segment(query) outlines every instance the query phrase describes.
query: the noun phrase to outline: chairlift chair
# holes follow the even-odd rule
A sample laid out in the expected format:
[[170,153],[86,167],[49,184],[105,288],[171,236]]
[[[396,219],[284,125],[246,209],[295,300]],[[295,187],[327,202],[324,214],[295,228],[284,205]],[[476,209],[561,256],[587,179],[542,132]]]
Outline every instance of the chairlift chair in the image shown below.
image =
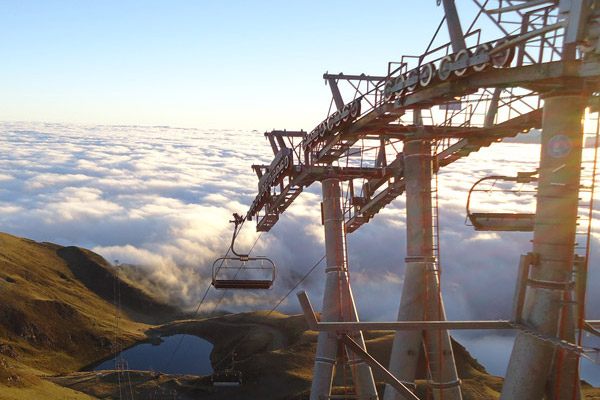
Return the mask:
[[175,400],[179,399],[179,397],[176,390],[164,388],[160,386],[159,387],[154,390],[154,391],[150,393],[148,398],[151,400]]
[[237,370],[229,369],[225,370],[216,372],[211,375],[211,381],[213,386],[222,387],[237,387],[242,386],[242,372]]
[[251,257],[247,254],[240,254],[235,251],[234,246],[235,240],[245,220],[245,218],[234,212],[234,220],[230,221],[235,224],[230,250],[234,256],[226,256],[216,259],[212,266],[212,285],[217,289],[267,289],[271,288],[276,276],[276,267],[273,261],[268,258],[263,256]]
[[[483,182],[491,180],[496,181],[514,182],[517,184],[529,184],[537,181],[537,171],[533,172],[520,172],[515,176],[501,176],[497,175],[493,176],[485,177],[477,181],[471,188],[469,192],[466,206],[467,216],[476,231],[523,231],[521,232],[533,231],[535,213],[530,213],[489,212],[471,212],[471,195],[475,192],[490,190],[476,188]],[[520,193],[533,191],[523,191],[516,189],[497,189],[497,191],[502,192]]]
[[212,283],[215,289],[270,289],[275,279],[276,272],[274,263],[269,259],[265,257],[221,257],[214,262],[212,268]]
[[232,360],[231,367],[232,368],[214,372],[211,376],[211,381],[213,386],[222,387],[237,387],[242,386],[242,372],[235,369],[235,353],[236,352],[232,351]]

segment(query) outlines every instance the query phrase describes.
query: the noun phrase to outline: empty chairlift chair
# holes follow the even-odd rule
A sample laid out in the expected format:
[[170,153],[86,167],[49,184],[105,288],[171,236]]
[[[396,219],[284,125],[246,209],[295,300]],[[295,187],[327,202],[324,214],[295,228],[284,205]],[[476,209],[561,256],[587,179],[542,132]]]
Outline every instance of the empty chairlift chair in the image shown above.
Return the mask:
[[469,192],[466,208],[468,221],[469,220],[476,231],[533,231],[535,213],[499,212],[472,212],[472,206],[471,201],[473,193],[482,192],[499,194],[505,198],[501,200],[508,201],[514,200],[523,195],[528,196],[532,200],[536,190],[534,184],[537,180],[537,171],[532,172],[521,172],[514,176],[491,176],[480,179],[473,185]]
[[230,369],[229,370],[217,371],[211,375],[211,381],[213,386],[222,387],[237,387],[242,386],[242,375],[241,371]]
[[232,352],[232,359],[231,368],[214,372],[211,376],[211,381],[213,386],[222,387],[237,387],[242,386],[242,372],[235,369],[235,352]]
[[275,265],[271,260],[265,257],[246,257],[223,257],[218,259],[213,263],[212,272],[212,284],[217,289],[269,289],[272,285],[275,279],[276,272]]
[[271,288],[276,276],[276,267],[273,261],[266,257],[261,256],[251,257],[246,254],[238,254],[234,248],[235,239],[245,220],[245,218],[234,213],[234,220],[230,221],[235,224],[235,227],[231,243],[230,250],[233,256],[225,256],[217,259],[212,266],[212,285],[217,289],[267,289]]

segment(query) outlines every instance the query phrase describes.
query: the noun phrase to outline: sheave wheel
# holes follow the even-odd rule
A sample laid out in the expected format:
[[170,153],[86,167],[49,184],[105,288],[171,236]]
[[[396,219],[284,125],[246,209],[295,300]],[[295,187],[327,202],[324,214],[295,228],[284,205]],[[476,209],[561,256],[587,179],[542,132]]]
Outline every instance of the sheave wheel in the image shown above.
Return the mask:
[[420,71],[419,78],[419,82],[422,87],[424,87],[428,86],[431,82],[434,76],[435,72],[435,67],[433,63],[429,63],[422,66]]
[[[466,65],[466,63],[469,57],[469,53],[467,49],[463,49],[456,53],[456,54],[454,59],[455,63],[462,62],[464,61]],[[454,72],[456,76],[463,76],[467,71],[468,67],[465,65],[465,67],[460,69],[456,69]]]
[[[511,63],[514,56],[514,47],[510,47],[492,55],[491,58],[492,63],[494,66],[499,68],[507,66]],[[502,39],[496,43],[495,48],[497,48],[502,45],[508,41],[508,39]]]
[[438,77],[443,81],[447,80],[450,76],[451,74],[450,65],[452,61],[452,58],[448,55],[444,57],[443,57],[440,62],[438,72]]
[[[490,51],[490,47],[488,44],[484,43],[484,44],[479,45],[476,50],[474,56],[477,56],[488,53]],[[473,66],[473,69],[478,72],[482,71],[490,65],[489,61],[484,63],[478,64]]]

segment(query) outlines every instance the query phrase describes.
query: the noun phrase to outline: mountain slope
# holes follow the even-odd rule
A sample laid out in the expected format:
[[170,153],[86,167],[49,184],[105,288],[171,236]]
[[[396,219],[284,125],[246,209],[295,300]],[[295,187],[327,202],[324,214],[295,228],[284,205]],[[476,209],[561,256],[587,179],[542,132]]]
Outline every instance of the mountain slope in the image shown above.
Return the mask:
[[[56,254],[66,262],[75,279],[81,283],[92,292],[96,294],[104,300],[110,303],[114,303],[115,286],[114,288],[115,270],[105,259],[89,250],[72,246],[57,249]],[[123,273],[117,277],[120,283],[118,292],[121,304],[121,310],[134,320],[154,324],[163,322],[174,318],[178,312],[176,308],[159,302],[141,288],[136,286],[124,277]]]
[[[115,269],[98,255],[87,250],[47,243],[39,243],[0,232],[0,337],[0,398],[8,395],[9,389],[2,389],[2,385],[15,388],[34,387],[40,383],[36,376],[42,374],[74,371],[113,352],[116,344],[126,346],[146,338],[144,331],[149,327],[144,323],[152,319],[147,314],[157,315],[164,320],[175,315],[175,309],[155,301],[140,289],[119,280],[124,313],[119,319],[120,330],[116,337],[115,332],[118,311],[112,303]],[[63,392],[58,398],[65,397]]]

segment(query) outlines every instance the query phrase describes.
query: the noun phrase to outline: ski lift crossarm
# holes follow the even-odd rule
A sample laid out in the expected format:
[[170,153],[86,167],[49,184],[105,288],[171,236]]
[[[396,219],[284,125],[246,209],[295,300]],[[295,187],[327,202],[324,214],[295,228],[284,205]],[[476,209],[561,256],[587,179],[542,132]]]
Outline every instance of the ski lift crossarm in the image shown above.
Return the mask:
[[[353,331],[386,330],[480,330],[510,330],[521,329],[520,325],[513,321],[505,320],[454,321],[405,321],[383,322],[319,322],[317,319],[308,296],[304,290],[297,293],[304,315],[310,329],[318,332],[325,331],[344,333],[348,333]],[[596,329],[600,328],[600,320],[586,320],[585,323],[591,328]]]

